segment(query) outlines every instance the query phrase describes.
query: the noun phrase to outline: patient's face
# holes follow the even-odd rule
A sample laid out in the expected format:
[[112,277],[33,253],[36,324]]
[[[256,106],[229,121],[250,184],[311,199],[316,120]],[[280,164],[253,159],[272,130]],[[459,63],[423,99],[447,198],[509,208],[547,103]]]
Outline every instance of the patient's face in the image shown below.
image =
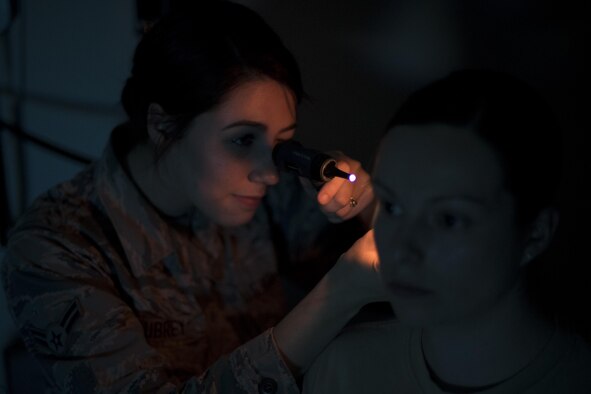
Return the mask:
[[516,284],[521,276],[522,242],[515,221],[513,197],[504,189],[501,165],[493,150],[478,136],[468,130],[439,124],[415,126],[398,126],[391,130],[381,146],[374,175],[375,188],[380,204],[375,221],[375,238],[381,262],[382,279],[390,292],[393,307],[400,321],[415,325],[426,325],[457,322],[475,317],[493,308]]

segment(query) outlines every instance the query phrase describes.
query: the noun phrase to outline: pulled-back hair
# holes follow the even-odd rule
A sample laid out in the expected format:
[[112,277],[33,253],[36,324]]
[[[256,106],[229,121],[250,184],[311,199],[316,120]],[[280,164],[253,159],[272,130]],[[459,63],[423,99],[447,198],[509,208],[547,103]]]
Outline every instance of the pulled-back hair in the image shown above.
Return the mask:
[[242,82],[268,77],[291,89],[299,103],[304,95],[299,68],[294,58],[268,24],[256,13],[245,6],[227,1],[196,1],[163,17],[142,38],[135,51],[132,70],[123,90],[121,100],[129,119],[126,138],[126,146],[133,146],[147,138],[147,111],[151,103],[157,103],[175,120],[173,130],[167,134],[169,141],[181,138],[187,125],[194,117],[219,105],[230,91]]
[[429,84],[410,95],[397,112],[388,125],[388,129],[398,125],[413,125],[435,123],[467,128],[484,139],[497,154],[504,172],[505,185],[515,198],[518,218],[521,224],[529,224],[543,208],[556,206],[560,179],[562,171],[562,142],[559,128],[546,101],[532,87],[510,75],[502,72],[483,70],[462,70],[451,73],[446,77]]

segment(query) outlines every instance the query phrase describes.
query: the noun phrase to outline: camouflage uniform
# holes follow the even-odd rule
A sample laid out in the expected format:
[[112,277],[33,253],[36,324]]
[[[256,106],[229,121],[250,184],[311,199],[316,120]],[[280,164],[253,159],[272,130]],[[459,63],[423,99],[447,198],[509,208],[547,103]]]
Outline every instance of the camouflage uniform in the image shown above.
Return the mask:
[[300,259],[326,222],[312,200],[302,194],[298,184],[284,180],[270,190],[265,206],[258,210],[252,223],[229,230],[208,223],[196,213],[175,219],[163,217],[144,197],[121,166],[111,142],[101,158],[71,180],[57,186],[38,198],[12,231],[2,269],[3,284],[11,312],[28,349],[41,361],[51,392],[159,392],[208,393],[299,392],[296,382],[283,362],[273,341],[272,327],[287,311],[277,270],[272,223],[278,223],[283,233],[287,252],[294,261]]

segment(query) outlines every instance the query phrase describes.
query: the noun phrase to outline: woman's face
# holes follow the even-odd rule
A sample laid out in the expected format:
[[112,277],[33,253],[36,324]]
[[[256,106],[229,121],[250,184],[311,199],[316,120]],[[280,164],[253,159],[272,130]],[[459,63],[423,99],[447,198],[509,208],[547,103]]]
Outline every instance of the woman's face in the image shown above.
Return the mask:
[[291,89],[270,79],[261,79],[243,83],[233,90],[218,107],[195,118],[189,126],[184,137],[169,148],[158,164],[162,179],[166,180],[178,203],[178,210],[182,212],[195,207],[214,222],[224,226],[235,226],[244,224],[251,220],[269,186],[278,183],[278,175],[272,160],[272,149],[279,142],[293,138],[296,125],[296,101]]
[[479,137],[468,130],[439,124],[398,126],[389,131],[380,149],[374,176],[376,194],[380,202],[375,221],[375,239],[381,263],[382,278],[391,296],[391,303],[400,321],[419,326],[455,322],[474,317],[490,309],[519,282],[522,253],[522,241],[516,225],[513,198],[505,189],[501,165],[493,150]]

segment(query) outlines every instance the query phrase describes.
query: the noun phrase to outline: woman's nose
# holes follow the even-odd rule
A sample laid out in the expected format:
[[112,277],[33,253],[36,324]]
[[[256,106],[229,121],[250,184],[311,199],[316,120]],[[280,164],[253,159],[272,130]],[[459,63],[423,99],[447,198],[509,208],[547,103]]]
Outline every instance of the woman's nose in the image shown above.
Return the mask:
[[390,259],[394,262],[400,265],[413,264],[418,263],[421,259],[421,253],[419,249],[414,245],[410,243],[406,242],[398,242],[392,244],[390,248]]
[[418,238],[420,238],[412,229],[401,226],[392,231],[387,242],[387,246],[386,248],[388,256],[384,258],[401,265],[408,264],[414,264],[420,262],[423,256],[422,248],[419,246],[420,242]]
[[279,180],[279,176],[277,168],[273,162],[270,154],[269,153],[268,158],[258,163],[255,169],[252,170],[249,175],[249,181],[257,183],[262,183],[266,185],[273,185],[277,184]]

